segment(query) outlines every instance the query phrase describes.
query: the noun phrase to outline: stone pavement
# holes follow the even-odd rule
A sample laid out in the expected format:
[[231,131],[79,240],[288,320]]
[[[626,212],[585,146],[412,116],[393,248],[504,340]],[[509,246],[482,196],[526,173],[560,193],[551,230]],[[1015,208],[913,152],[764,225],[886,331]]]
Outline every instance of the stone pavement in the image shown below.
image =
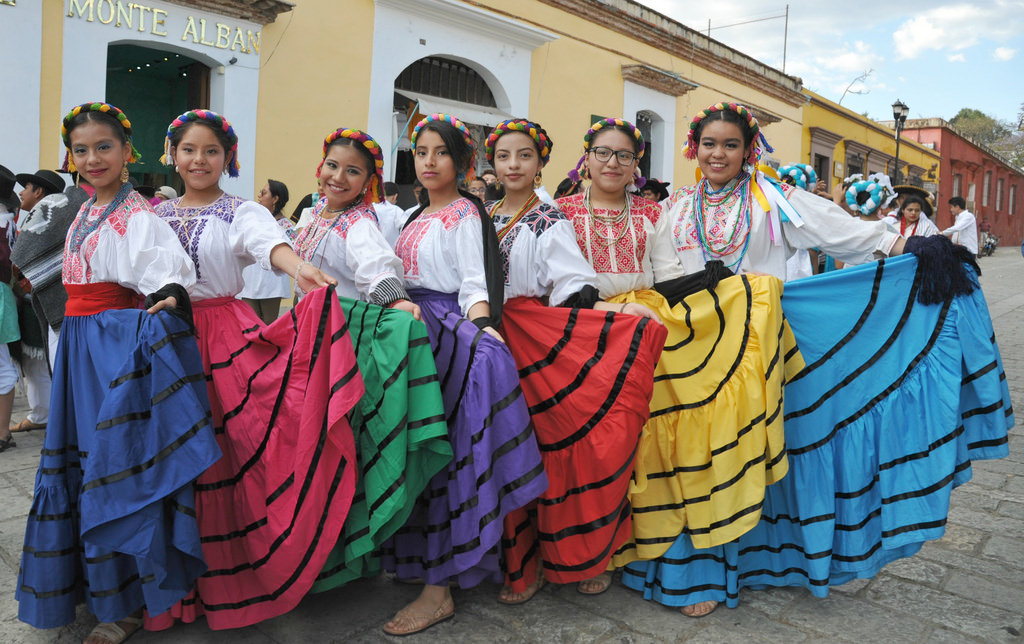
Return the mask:
[[[917,556],[888,565],[874,580],[859,580],[833,589],[828,599],[816,599],[803,589],[790,588],[742,592],[738,609],[721,608],[703,620],[690,619],[641,597],[616,583],[601,597],[583,597],[572,587],[548,586],[525,606],[505,607],[494,601],[499,588],[489,585],[455,593],[457,617],[411,640],[417,644],[437,642],[595,642],[606,643],[703,642],[908,642],[932,643],[1024,641],[1024,429],[1012,429],[1008,459],[974,462],[972,481],[954,491],[945,538],[926,544]],[[308,597],[292,613],[240,631],[213,632],[203,623],[179,627],[163,633],[141,633],[132,638],[132,644],[196,643],[227,644],[235,643],[396,642],[379,631],[380,625],[417,594],[417,588],[380,579],[360,581],[342,589]],[[42,435],[35,432],[18,436],[18,447],[0,455],[0,479],[6,489],[0,501],[0,644],[82,642],[95,619],[81,612],[77,624],[49,631],[36,630],[18,621],[13,589]],[[981,259],[984,289],[995,324],[1013,399],[1024,408],[1024,261],[1015,247],[1003,247],[992,257]],[[24,399],[19,398],[15,421],[26,414]]]

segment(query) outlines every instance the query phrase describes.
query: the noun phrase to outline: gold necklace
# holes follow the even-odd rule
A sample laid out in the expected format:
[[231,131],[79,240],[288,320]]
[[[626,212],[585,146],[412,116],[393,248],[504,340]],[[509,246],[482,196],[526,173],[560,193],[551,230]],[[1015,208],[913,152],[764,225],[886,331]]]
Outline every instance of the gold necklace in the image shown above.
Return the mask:
[[[588,186],[584,195],[584,204],[590,220],[593,224],[594,235],[599,243],[607,247],[615,246],[632,227],[632,220],[630,216],[631,201],[629,195],[625,195],[625,202],[623,207],[616,215],[597,215],[593,209],[590,197],[590,187]],[[600,233],[597,229],[597,223],[604,224],[612,229],[613,235],[609,236]],[[614,233],[616,227],[622,222],[626,222],[618,233]]]

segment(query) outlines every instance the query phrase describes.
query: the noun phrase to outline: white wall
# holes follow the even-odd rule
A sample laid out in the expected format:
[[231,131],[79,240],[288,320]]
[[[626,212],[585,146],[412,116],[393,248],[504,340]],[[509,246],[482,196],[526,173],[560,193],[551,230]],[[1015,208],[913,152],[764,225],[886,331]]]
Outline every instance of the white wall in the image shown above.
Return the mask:
[[[154,35],[151,14],[147,17],[143,31],[114,23],[103,24],[95,13],[91,23],[76,10],[71,18],[64,12],[63,39],[61,112],[65,113],[77,104],[104,98],[106,82],[107,47],[112,44],[131,44],[187,55],[211,67],[211,105],[194,107],[206,107],[222,114],[231,122],[239,139],[240,176],[236,179],[224,177],[220,184],[225,191],[246,198],[253,198],[259,66],[259,54],[253,51],[246,53],[238,50],[220,49],[184,37],[188,17],[192,16],[198,26],[200,18],[207,21],[207,42],[214,42],[216,35],[214,25],[218,22],[256,32],[261,31],[261,25],[165,2],[153,1],[146,5],[166,12],[163,25],[156,28],[167,35]],[[64,149],[59,137],[54,136],[53,158],[63,159]],[[238,59],[234,65],[228,63],[233,57]],[[224,74],[218,72],[219,66],[224,68]]]
[[[0,122],[0,163],[15,173],[33,173],[40,168],[39,151],[39,103],[41,71],[42,2],[35,0],[18,2],[15,6],[0,4],[0,61],[5,61],[0,67],[0,111],[4,115]],[[58,169],[61,159],[56,162],[48,158],[42,167],[49,169]],[[59,128],[57,123],[54,130],[56,138]]]
[[498,109],[516,116],[528,116],[531,56],[533,49],[554,38],[552,34],[524,26],[492,13],[450,0],[375,0],[373,49],[369,103],[368,131],[381,144],[386,156],[384,175],[388,181],[394,174],[394,160],[390,154],[395,142],[392,121],[394,81],[407,66],[423,57],[438,56],[455,59],[472,67],[485,79],[494,96]]
[[674,175],[674,163],[676,148],[676,97],[665,94],[631,82],[624,82],[623,118],[635,123],[637,113],[641,111],[650,112],[657,116],[652,125],[651,139],[660,144],[651,157],[651,176],[660,180],[671,182]]

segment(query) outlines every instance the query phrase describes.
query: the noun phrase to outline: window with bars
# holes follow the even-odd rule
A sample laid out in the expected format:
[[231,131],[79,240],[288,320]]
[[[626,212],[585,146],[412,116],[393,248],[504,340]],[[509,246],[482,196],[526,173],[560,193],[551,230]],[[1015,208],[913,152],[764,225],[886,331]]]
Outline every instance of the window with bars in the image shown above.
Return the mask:
[[395,81],[395,89],[413,92],[488,107],[496,107],[495,99],[484,78],[469,66],[453,60],[437,57],[425,57],[406,67]]

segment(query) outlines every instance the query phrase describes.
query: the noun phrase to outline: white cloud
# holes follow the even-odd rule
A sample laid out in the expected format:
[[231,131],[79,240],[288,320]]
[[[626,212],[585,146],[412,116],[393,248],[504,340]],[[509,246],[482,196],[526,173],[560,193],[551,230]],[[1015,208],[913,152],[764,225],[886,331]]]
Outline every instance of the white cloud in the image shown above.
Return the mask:
[[974,4],[962,3],[936,7],[919,12],[911,18],[903,22],[893,34],[893,40],[898,60],[915,58],[930,50],[957,52],[973,46],[979,42],[977,34],[985,34],[986,42],[1003,41],[1018,35],[1024,25],[1024,17],[1019,0],[998,0],[992,3]]
[[953,54],[946,57],[949,62],[958,62],[962,63],[966,61],[965,56],[961,53],[957,54]]
[[997,61],[1008,61],[1012,59],[1016,54],[1016,50],[1011,48],[1005,47],[999,47],[994,51],[993,56]]

